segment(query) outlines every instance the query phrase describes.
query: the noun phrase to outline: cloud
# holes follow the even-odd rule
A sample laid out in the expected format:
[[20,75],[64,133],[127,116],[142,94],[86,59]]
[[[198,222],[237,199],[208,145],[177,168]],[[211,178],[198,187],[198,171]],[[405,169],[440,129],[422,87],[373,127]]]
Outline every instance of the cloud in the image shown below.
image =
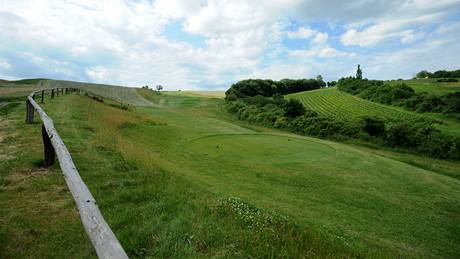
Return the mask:
[[7,70],[11,68],[11,65],[7,60],[0,58],[0,68],[3,69]]
[[317,31],[315,30],[313,30],[309,27],[300,27],[295,31],[291,31],[287,32],[287,37],[291,39],[307,39],[311,37],[317,33]]
[[[415,39],[414,32],[411,28],[417,26],[431,24],[439,19],[439,14],[430,14],[413,19],[400,19],[388,21],[386,20],[381,22],[381,23],[369,26],[360,31],[354,28],[347,31],[341,36],[341,41],[344,45],[349,46],[355,45],[363,47],[369,47],[394,39],[399,39],[406,44],[408,41]],[[420,32],[418,35],[422,35]]]
[[313,41],[313,42],[317,44],[322,44],[326,43],[329,37],[327,33],[323,33],[321,32],[317,34],[316,35]]
[[326,58],[347,57],[353,57],[357,54],[347,52],[339,51],[336,49],[329,46],[321,46],[306,50],[293,50],[289,52],[289,55],[296,57],[304,58],[305,57],[315,57]]
[[431,0],[415,0],[413,1],[401,1],[396,3],[392,1],[387,2],[388,7],[383,9],[371,20],[364,18],[348,25],[349,29],[341,36],[341,42],[346,46],[373,47],[396,39],[403,43],[412,43],[424,37],[423,30],[429,30],[430,26],[442,24],[450,14],[455,14],[455,10],[459,10],[460,6],[460,1],[452,0],[439,1]]
[[[168,89],[202,88],[214,85],[227,85],[245,76],[284,77],[306,76],[321,73],[326,77],[346,72],[358,62],[375,66],[368,69],[374,76],[385,75],[385,69],[391,69],[374,61],[376,56],[392,56],[391,52],[407,59],[411,52],[405,48],[425,49],[425,57],[442,48],[456,50],[449,39],[460,27],[458,19],[459,1],[447,0],[442,1],[426,0],[389,1],[371,0],[362,1],[314,0],[255,0],[251,1],[199,0],[108,0],[102,1],[80,0],[5,0],[0,2],[0,70],[2,75],[10,77],[45,77],[130,85],[163,84]],[[406,66],[408,70],[419,70],[416,62],[408,63],[394,56],[393,67]],[[441,66],[452,66],[457,64],[445,50],[435,56],[447,62]],[[286,45],[285,39],[295,39],[308,40],[294,47]],[[436,48],[427,48],[425,44],[433,41],[433,29],[440,46]],[[171,24],[177,24],[181,35],[167,36],[174,32],[168,31]],[[200,44],[193,44],[183,35],[199,37]]]

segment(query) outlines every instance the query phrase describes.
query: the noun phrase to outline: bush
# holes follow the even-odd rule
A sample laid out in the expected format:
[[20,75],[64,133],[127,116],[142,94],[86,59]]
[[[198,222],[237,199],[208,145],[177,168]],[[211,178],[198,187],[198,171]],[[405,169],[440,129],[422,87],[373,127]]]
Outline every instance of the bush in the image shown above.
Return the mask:
[[458,82],[458,79],[452,78],[441,78],[443,79],[438,79],[437,82]]
[[283,108],[286,116],[289,117],[293,118],[304,114],[306,110],[302,103],[299,101],[295,99],[291,99],[285,103]]
[[380,136],[384,135],[385,131],[385,124],[383,119],[372,117],[364,117],[362,120],[362,126],[365,132],[369,134],[371,136]]
[[440,70],[433,73],[426,71],[422,71],[418,73],[417,72],[416,78],[460,78],[460,70],[448,71],[444,70]]

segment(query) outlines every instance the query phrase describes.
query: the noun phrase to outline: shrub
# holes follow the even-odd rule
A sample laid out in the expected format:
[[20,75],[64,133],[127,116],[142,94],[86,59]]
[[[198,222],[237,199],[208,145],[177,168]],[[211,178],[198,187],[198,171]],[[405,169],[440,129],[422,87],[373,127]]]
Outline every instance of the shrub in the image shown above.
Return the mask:
[[384,135],[385,131],[385,125],[384,120],[379,118],[373,117],[365,117],[360,121],[362,122],[362,126],[365,132],[369,134],[371,136],[380,136]]
[[305,109],[305,108],[301,102],[295,99],[291,99],[285,103],[283,108],[286,116],[289,117],[293,118],[304,114],[306,110]]
[[437,82],[458,82],[458,79],[452,78],[440,78],[442,79],[438,79]]

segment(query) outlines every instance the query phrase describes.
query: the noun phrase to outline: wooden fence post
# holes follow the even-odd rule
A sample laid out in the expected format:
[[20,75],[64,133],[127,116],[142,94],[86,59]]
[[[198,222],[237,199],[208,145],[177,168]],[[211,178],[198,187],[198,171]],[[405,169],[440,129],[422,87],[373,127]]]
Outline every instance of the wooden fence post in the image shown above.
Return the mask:
[[49,138],[48,134],[44,125],[42,123],[42,135],[44,147],[44,161],[43,165],[46,167],[52,166],[54,164],[55,156],[55,151],[50,138]]
[[41,103],[44,103],[44,90],[42,90],[41,93]]
[[64,88],[62,88],[61,91],[61,95],[64,95]]
[[54,89],[51,89],[51,98],[54,98]]
[[34,120],[34,108],[28,99],[26,101],[26,123],[28,124],[32,124]]

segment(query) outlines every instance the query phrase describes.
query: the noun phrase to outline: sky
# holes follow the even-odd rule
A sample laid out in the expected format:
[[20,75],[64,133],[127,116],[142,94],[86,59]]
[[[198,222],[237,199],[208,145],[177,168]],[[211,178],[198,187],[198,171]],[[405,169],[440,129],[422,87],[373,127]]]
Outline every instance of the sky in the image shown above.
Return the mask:
[[320,74],[327,82],[355,74],[357,64],[361,64],[364,77],[372,79],[387,79],[410,78],[420,70],[460,69],[460,0],[225,0],[0,0],[0,78],[11,79],[44,77],[48,78],[134,86],[162,84],[166,90],[188,89],[201,90],[224,90],[236,81],[249,78],[265,78],[277,80],[285,78],[313,78]]

